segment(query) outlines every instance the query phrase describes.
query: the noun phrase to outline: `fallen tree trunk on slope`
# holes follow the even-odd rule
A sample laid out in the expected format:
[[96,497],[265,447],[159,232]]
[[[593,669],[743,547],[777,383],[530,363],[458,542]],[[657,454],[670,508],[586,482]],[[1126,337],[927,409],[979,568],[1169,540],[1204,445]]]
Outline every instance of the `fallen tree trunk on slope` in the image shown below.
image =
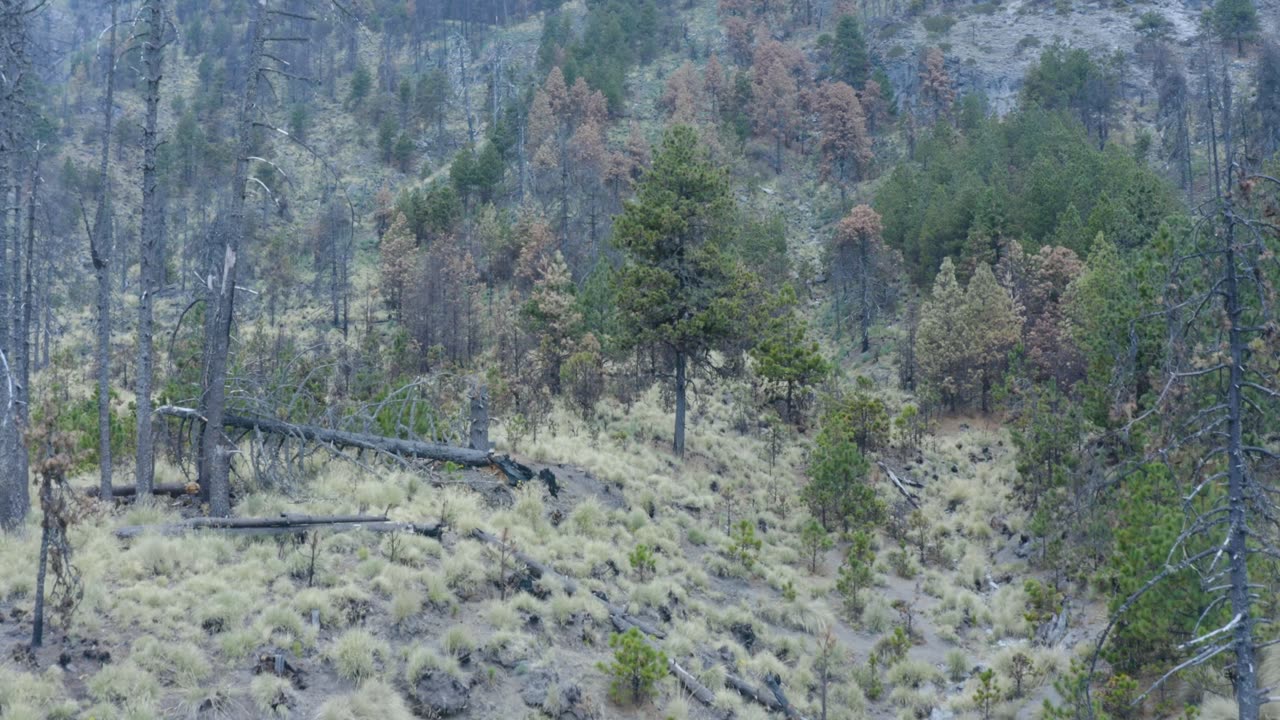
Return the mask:
[[907,479],[906,484],[882,461],[877,463],[893,483],[897,489],[907,500],[914,507],[919,509],[919,497],[905,488],[907,483],[915,487],[923,488],[922,484]]
[[[715,697],[714,692],[697,680],[697,678],[672,658],[667,658],[668,669],[691,694],[695,698],[710,708],[714,709]],[[613,625],[618,632],[625,632],[632,627],[640,628],[629,622],[622,616],[611,613],[610,618]],[[719,717],[726,719],[731,718],[732,714],[728,711],[719,711]],[[644,641],[652,646],[652,642],[647,636]]]
[[[226,414],[223,419],[226,426],[246,430],[256,430],[261,432],[329,444],[339,448],[356,448],[399,456],[426,459],[472,467],[484,467],[494,464],[494,458],[488,451],[410,440],[404,440],[376,435],[335,430],[309,425],[295,424],[268,418],[248,417]],[[162,406],[155,411],[160,415],[194,421],[204,421],[195,409],[172,406]]]
[[[153,485],[152,494],[157,496],[178,497],[189,495],[197,495],[199,491],[198,485],[178,484]],[[112,498],[131,497],[136,496],[136,486],[112,486]],[[99,497],[101,493],[101,488],[96,486],[86,490],[87,494],[91,497]]]
[[323,530],[331,532],[366,530],[373,532],[410,532],[431,537],[439,537],[442,531],[440,524],[428,524],[390,521],[384,516],[317,516],[284,515],[273,518],[192,518],[175,523],[158,525],[126,526],[116,530],[115,535],[123,540],[147,534],[174,536],[196,531],[211,531],[229,535],[246,536],[280,535],[304,533],[313,530]]

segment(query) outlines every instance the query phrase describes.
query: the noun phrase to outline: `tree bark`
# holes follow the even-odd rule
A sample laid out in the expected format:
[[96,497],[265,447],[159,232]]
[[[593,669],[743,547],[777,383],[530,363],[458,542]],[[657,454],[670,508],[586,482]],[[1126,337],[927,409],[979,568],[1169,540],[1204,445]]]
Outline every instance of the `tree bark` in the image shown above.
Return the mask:
[[146,116],[143,135],[142,217],[139,256],[139,293],[137,327],[136,432],[135,485],[142,494],[149,494],[154,484],[154,446],[152,408],[153,352],[153,299],[160,283],[157,276],[163,265],[160,246],[163,233],[163,210],[159,196],[157,161],[158,135],[157,129],[163,56],[164,11],[161,0],[149,0],[146,11],[148,29],[143,51],[146,76]]
[[[21,526],[29,510],[30,494],[26,471],[25,448],[20,439],[16,367],[16,316],[19,310],[17,265],[19,257],[17,158],[16,153],[19,118],[18,95],[21,91],[23,57],[24,19],[22,4],[13,0],[0,0],[0,34],[7,42],[0,42],[0,64],[5,70],[0,76],[0,530],[11,530]],[[10,217],[14,219],[10,233]]]
[[97,327],[96,364],[98,403],[98,439],[100,494],[105,499],[111,499],[112,479],[110,392],[110,350],[111,328],[110,291],[110,267],[113,239],[111,235],[109,165],[109,157],[114,98],[117,3],[113,0],[111,4],[111,21],[108,43],[101,151],[99,161],[99,180],[100,194],[93,226],[90,236],[90,253],[97,286]]
[[674,453],[679,457],[683,457],[685,448],[686,411],[687,401],[687,356],[681,351],[676,352],[675,373],[675,422],[673,446]]

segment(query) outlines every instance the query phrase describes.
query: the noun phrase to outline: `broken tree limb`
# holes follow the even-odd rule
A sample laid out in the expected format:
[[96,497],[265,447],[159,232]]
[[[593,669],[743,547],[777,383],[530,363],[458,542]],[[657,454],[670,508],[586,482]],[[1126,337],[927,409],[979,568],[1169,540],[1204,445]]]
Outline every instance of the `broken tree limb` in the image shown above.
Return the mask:
[[[914,507],[919,508],[919,500],[918,496],[909,491],[904,483],[883,461],[877,463],[879,467],[883,470],[898,490],[908,501]],[[911,481],[911,484],[917,487],[924,487],[918,483]]]
[[[153,485],[152,494],[158,496],[179,497],[191,494],[198,494],[198,486],[190,486],[186,484],[165,484],[161,485]],[[112,486],[112,498],[131,497],[136,496],[136,486]],[[101,493],[101,487],[87,488],[86,494],[92,497],[99,497]],[[192,487],[196,488],[195,493],[191,492]]]
[[[481,467],[493,464],[493,458],[488,451],[366,434],[335,430],[309,425],[294,424],[268,418],[255,418],[226,414],[223,419],[225,426],[298,438],[315,442],[327,443],[339,448],[355,448],[385,453],[402,457],[410,457],[449,462],[472,467]],[[187,420],[203,420],[195,409],[172,406],[163,406],[156,410],[157,414]]]

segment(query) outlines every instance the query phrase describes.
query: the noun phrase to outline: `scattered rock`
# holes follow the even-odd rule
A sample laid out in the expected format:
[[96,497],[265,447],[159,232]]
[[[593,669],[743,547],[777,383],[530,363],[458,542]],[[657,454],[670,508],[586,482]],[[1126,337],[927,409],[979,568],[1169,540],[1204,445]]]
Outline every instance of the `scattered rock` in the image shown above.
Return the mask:
[[954,712],[936,706],[932,708],[929,716],[929,720],[953,720],[955,716]]
[[524,676],[520,690],[520,697],[525,704],[531,707],[542,708],[550,687],[559,681],[555,672],[549,669],[533,670]]
[[735,623],[730,626],[730,631],[738,642],[744,647],[748,653],[753,653],[753,649],[757,638],[753,628],[749,623]]
[[418,717],[431,718],[451,717],[468,709],[470,689],[449,674],[441,672],[426,672],[409,689],[409,695],[414,712]]

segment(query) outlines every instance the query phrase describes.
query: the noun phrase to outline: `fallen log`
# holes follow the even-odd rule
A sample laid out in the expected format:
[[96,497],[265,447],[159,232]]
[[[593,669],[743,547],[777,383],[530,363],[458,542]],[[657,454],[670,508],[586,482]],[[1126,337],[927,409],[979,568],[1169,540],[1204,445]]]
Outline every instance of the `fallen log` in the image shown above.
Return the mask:
[[[531,556],[507,544],[507,549],[514,558],[525,565],[534,579],[539,579],[545,576],[556,578],[562,583],[566,594],[572,595],[577,592],[577,583],[573,579],[561,575]],[[481,529],[477,528],[472,531],[472,537],[485,543],[498,547],[503,547],[503,541],[498,537]]]
[[744,679],[731,673],[726,673],[725,678],[726,685],[737,691],[741,695],[756,702],[771,711],[782,711],[782,706],[774,696],[753,686]]
[[[153,486],[151,494],[159,496],[178,497],[198,494],[199,490],[198,485],[178,484],[163,484]],[[127,497],[132,497],[136,495],[136,486],[112,486],[112,498]],[[96,486],[87,489],[86,494],[92,497],[99,497],[101,493],[100,487]],[[194,488],[195,492],[190,492]]]
[[775,674],[770,673],[765,676],[764,681],[767,688],[771,691],[778,702],[785,717],[791,720],[806,720],[806,718],[797,711],[787,698],[781,685],[781,678]]
[[[715,694],[691,673],[680,665],[675,659],[667,658],[668,669],[690,693],[695,698],[710,708],[715,708]],[[625,617],[611,613],[610,618],[613,625],[618,632],[625,632],[635,625],[628,621]],[[729,711],[719,711],[719,717],[727,719],[733,716]],[[652,647],[653,643],[646,637],[644,641]],[[643,629],[636,627],[643,633]]]
[[[247,417],[228,414],[223,417],[226,426],[240,429],[251,430],[329,444],[339,448],[356,448],[400,456],[427,459],[473,467],[483,467],[493,464],[493,457],[488,451],[366,434],[335,430],[309,425],[294,424],[268,418]],[[162,406],[155,411],[160,415],[196,421],[203,419],[195,409],[172,406]]]
[[148,534],[167,536],[176,536],[199,531],[215,532],[224,535],[244,537],[296,535],[318,530],[335,533],[361,530],[378,533],[405,532],[431,537],[439,537],[438,526],[413,523],[388,521],[380,523],[340,523],[324,525],[257,527],[199,528],[186,525],[127,526],[118,529],[115,534],[119,539],[129,539]]
[[147,534],[174,536],[196,531],[210,531],[239,536],[255,536],[297,534],[320,529],[331,532],[366,530],[373,532],[409,532],[438,538],[442,530],[440,524],[427,524],[389,521],[385,516],[317,516],[283,515],[275,518],[192,518],[171,524],[132,526],[121,527],[115,531],[117,537],[125,539]]
[[[888,468],[884,462],[881,461],[877,463],[893,483],[897,489],[908,501],[914,508],[919,508],[919,500],[918,496],[909,491],[904,484],[892,470]],[[918,487],[923,487],[918,483],[911,483]]]

